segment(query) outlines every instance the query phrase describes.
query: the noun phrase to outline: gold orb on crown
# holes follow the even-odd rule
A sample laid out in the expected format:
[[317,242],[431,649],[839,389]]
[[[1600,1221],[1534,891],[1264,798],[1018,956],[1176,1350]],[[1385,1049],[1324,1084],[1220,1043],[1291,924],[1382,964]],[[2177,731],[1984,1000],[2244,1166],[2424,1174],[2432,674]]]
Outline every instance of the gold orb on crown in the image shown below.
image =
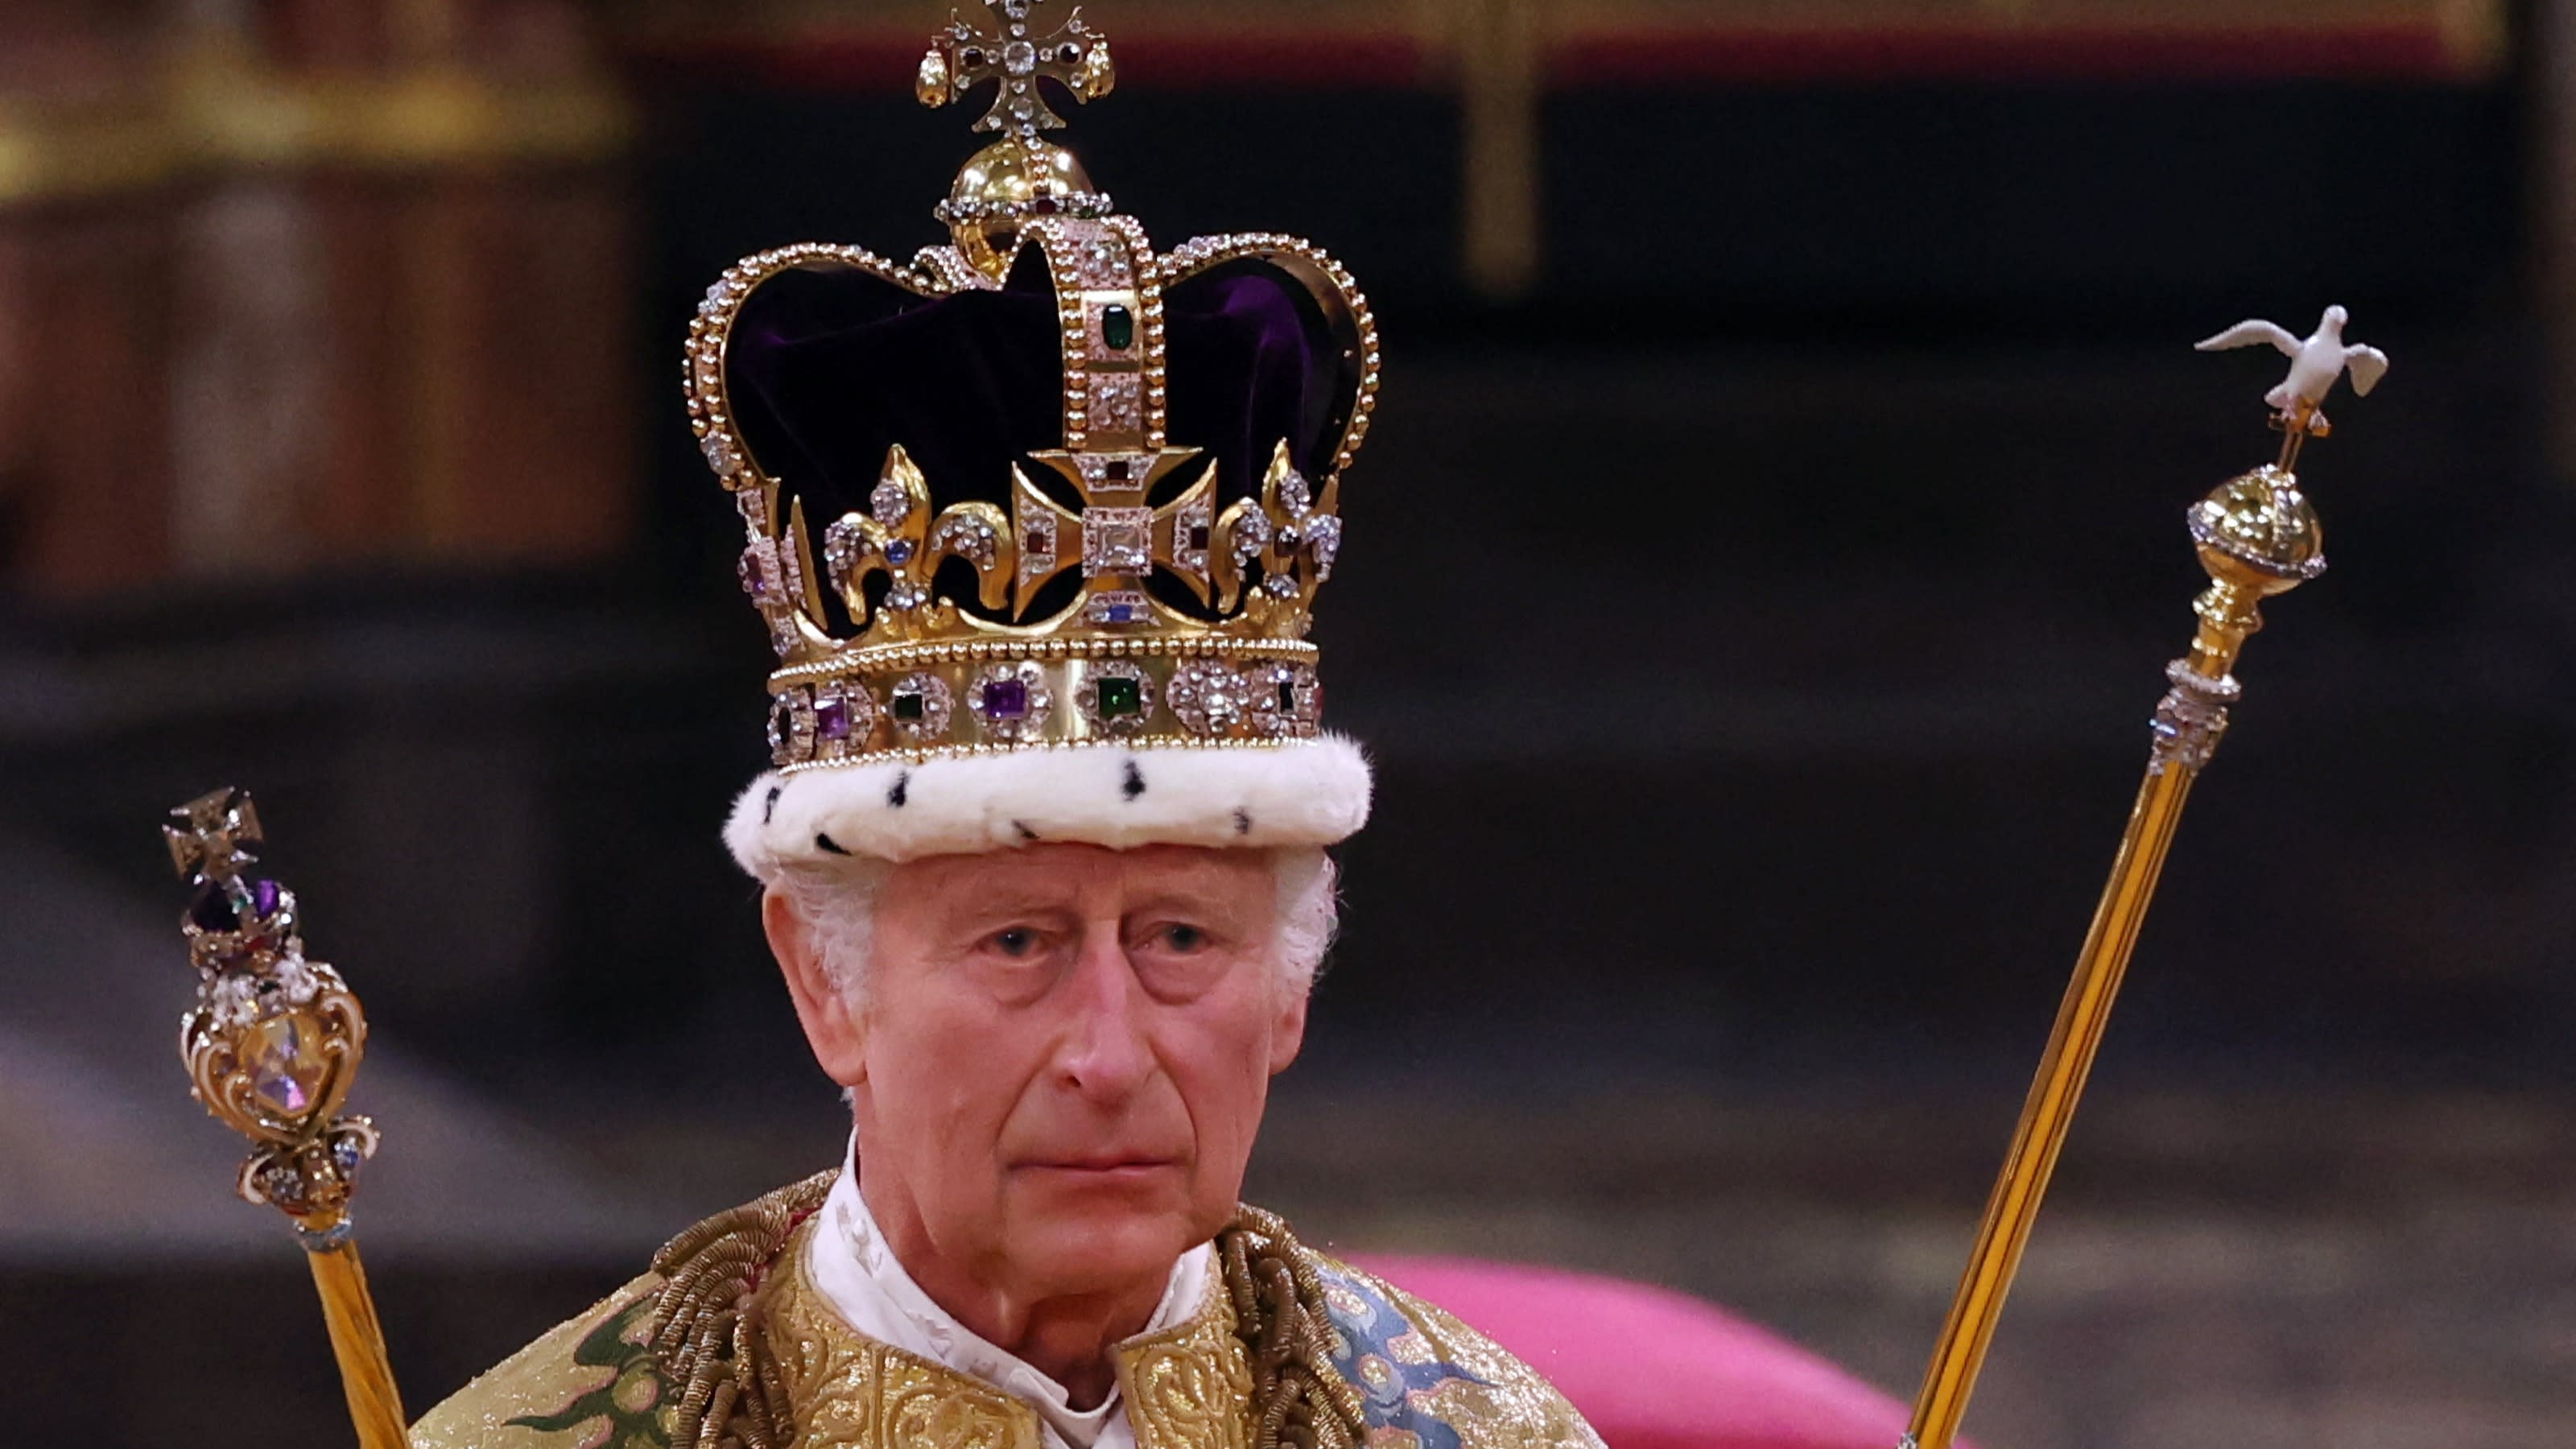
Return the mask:
[[1060,215],[1103,215],[1110,210],[1109,199],[1097,192],[1086,170],[1069,150],[1035,138],[1015,135],[994,143],[972,157],[959,171],[946,202],[938,210],[962,256],[982,275],[999,281],[1017,254],[1021,235],[1032,218]]

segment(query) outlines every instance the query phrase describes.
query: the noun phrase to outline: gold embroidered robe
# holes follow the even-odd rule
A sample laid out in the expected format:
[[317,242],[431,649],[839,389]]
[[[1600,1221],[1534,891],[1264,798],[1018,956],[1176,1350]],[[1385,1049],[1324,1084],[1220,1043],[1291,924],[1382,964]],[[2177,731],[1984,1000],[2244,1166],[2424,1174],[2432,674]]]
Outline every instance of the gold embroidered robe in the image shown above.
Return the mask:
[[[1252,1211],[1219,1243],[1224,1279],[1190,1321],[1118,1346],[1118,1378],[1139,1449],[1275,1449],[1285,1435],[1263,1432],[1263,1418],[1306,1420],[1314,1443],[1388,1449],[1600,1449],[1600,1441],[1566,1400],[1525,1365],[1446,1313],[1373,1276],[1303,1247],[1274,1218]],[[720,1423],[736,1390],[674,1365],[663,1292],[698,1281],[667,1262],[541,1338],[427,1414],[412,1431],[413,1449],[669,1449],[774,1439],[778,1449],[1039,1449],[1044,1437],[1034,1410],[998,1388],[857,1333],[838,1317],[804,1271],[812,1223],[801,1218],[781,1235],[769,1271],[753,1271],[740,1291],[745,1342],[758,1364],[745,1393],[771,1401],[761,1429],[696,1437],[697,1418]],[[1278,1381],[1306,1366],[1308,1415]],[[788,1190],[820,1202],[812,1183]],[[1247,1329],[1247,1308],[1267,1329]]]

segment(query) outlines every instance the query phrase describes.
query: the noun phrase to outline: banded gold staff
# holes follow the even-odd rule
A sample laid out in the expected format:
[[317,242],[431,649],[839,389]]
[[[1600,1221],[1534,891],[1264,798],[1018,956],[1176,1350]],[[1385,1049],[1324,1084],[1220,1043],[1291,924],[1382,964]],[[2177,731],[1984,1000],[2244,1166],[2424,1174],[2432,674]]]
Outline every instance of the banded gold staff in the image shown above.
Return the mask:
[[2201,351],[2269,343],[2291,359],[2290,375],[2265,398],[2285,439],[2276,461],[2229,481],[2187,511],[2187,526],[2211,585],[2193,603],[2199,624],[2189,654],[2167,665],[2168,690],[2155,710],[2146,774],[1918,1398],[1901,1449],[1949,1449],[1958,1429],[2069,1128],[2190,790],[2217,748],[2242,689],[2231,672],[2247,638],[2262,626],[2259,604],[2325,571],[2321,526],[2293,471],[2303,444],[2330,431],[2321,404],[2348,370],[2357,393],[2368,393],[2389,365],[2384,353],[2344,342],[2345,309],[2329,307],[2316,334],[2303,340],[2269,321],[2247,321],[2198,344]]
[[306,1250],[361,1449],[405,1449],[405,1419],[356,1245],[348,1205],[361,1167],[377,1148],[378,1132],[366,1117],[338,1115],[363,1055],[367,1025],[359,1002],[333,967],[305,956],[295,895],[275,880],[247,875],[263,835],[250,795],[227,787],[170,812],[182,823],[163,827],[175,867],[196,889],[181,926],[200,977],[197,1004],[182,1020],[180,1050],[197,1098],[210,1114],[254,1141],[235,1186],[241,1198],[285,1211]]

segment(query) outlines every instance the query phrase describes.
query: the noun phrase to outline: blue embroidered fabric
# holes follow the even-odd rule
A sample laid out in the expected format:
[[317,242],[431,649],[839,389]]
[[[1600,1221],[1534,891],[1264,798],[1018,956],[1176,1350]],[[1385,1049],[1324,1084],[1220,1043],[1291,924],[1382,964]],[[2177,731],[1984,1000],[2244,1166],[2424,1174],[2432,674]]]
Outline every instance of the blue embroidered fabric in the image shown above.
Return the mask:
[[1457,1428],[1427,1408],[1428,1396],[1453,1379],[1490,1387],[1485,1380],[1439,1357],[1431,1345],[1420,1337],[1418,1328],[1374,1283],[1325,1260],[1318,1263],[1329,1320],[1335,1332],[1331,1355],[1335,1368],[1361,1393],[1373,1444],[1381,1432],[1424,1449],[1466,1449]]

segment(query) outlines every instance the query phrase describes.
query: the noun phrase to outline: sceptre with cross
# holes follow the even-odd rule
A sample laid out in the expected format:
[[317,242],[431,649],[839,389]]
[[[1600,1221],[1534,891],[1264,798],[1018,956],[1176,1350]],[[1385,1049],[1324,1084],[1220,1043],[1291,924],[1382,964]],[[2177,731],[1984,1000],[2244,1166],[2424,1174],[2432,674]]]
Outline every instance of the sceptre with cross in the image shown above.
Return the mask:
[[245,1200],[285,1211],[306,1251],[361,1449],[402,1449],[407,1441],[403,1410],[357,1249],[348,1204],[363,1165],[376,1149],[379,1135],[368,1118],[338,1114],[363,1055],[367,1025],[359,1003],[333,966],[306,958],[296,895],[275,880],[249,874],[265,836],[249,793],[226,787],[179,807],[162,833],[176,869],[196,890],[181,926],[200,977],[196,1005],[182,1020],[180,1048],[196,1097],[212,1115],[256,1144],[237,1176],[236,1190]]

